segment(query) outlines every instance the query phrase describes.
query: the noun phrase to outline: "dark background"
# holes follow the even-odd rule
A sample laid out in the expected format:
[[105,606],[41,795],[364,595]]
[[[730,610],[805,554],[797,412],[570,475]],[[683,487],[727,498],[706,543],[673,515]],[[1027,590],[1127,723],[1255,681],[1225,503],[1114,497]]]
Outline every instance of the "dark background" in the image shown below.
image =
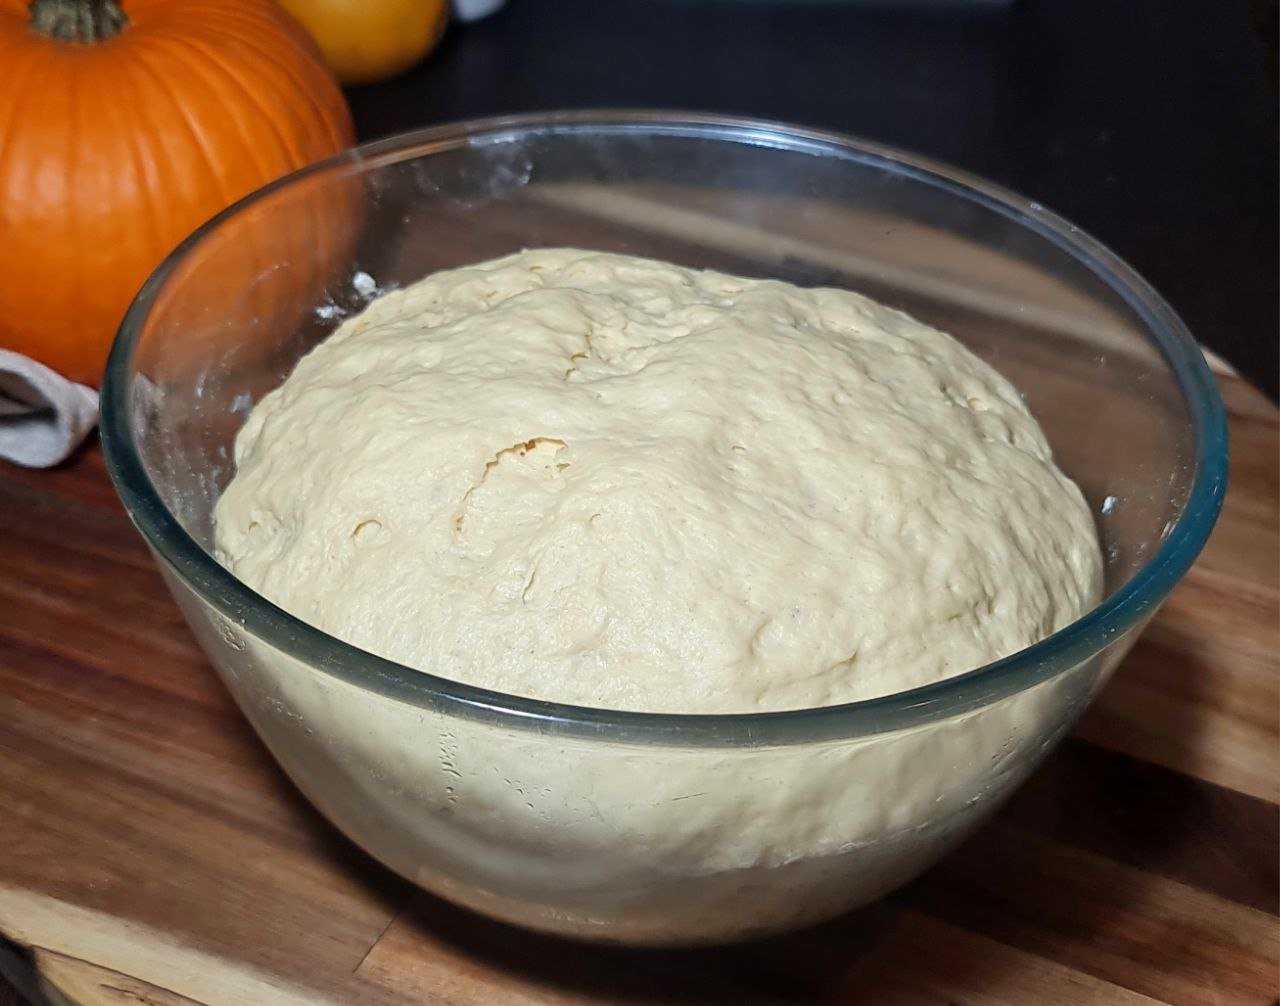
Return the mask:
[[1277,108],[1271,69],[1274,4],[1231,0],[939,0],[892,3],[785,0],[513,0],[483,22],[452,26],[439,49],[419,67],[394,81],[349,91],[361,140],[443,121],[505,112],[580,107],[643,107],[732,112],[839,130],[944,160],[1002,183],[1070,218],[1127,259],[1169,299],[1197,336],[1275,398],[1280,317],[1277,306]]

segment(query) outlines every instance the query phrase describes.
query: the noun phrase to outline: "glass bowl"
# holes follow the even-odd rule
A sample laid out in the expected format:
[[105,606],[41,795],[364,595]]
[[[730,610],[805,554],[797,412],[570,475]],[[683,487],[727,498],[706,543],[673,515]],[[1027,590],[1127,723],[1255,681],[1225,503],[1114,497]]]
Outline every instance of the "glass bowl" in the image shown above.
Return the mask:
[[[1198,347],[1170,308],[1124,262],[1042,207],[959,172],[865,142],[791,126],[713,116],[631,112],[575,112],[495,119],[434,128],[368,145],[298,172],[238,202],[185,241],[148,280],[125,318],[103,382],[102,438],[112,479],[199,641],[271,753],[319,810],[369,853],[427,890],[512,923],[588,939],[670,945],[739,939],[813,922],[867,902],[926,868],[1002,802],[1068,729],[1202,547],[1220,509],[1228,467],[1224,410]],[[377,293],[431,273],[531,247],[556,245],[624,252],[736,273],[856,289],[953,334],[1015,382],[1095,511],[1107,561],[1105,600],[1066,629],[1008,658],[928,687],[840,706],[744,715],[668,715],[572,707],[470,687],[381,659],[306,625],[239,582],[211,556],[211,509],[232,473],[232,441],[251,404],[285,379],[300,356]]]

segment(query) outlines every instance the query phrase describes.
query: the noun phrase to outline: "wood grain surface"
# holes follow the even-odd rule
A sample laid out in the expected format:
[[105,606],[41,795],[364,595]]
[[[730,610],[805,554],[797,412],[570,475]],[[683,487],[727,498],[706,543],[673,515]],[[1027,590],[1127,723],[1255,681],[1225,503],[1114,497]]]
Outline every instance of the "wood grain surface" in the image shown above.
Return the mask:
[[111,491],[96,446],[56,472],[0,471],[0,934],[0,969],[50,1001],[86,1004],[426,1003],[457,1004],[715,1003],[1032,1004],[1273,1004],[1280,992],[1280,769],[1280,585],[1278,581],[1277,411],[1233,377],[1223,377],[1233,440],[1233,478],[1221,523],[1204,554],[1076,730],[997,817],[936,869],[878,905],[808,931],[745,946],[682,952],[636,951],[571,944],[491,923],[412,889],[350,846],[295,793],[243,721],[193,641]]

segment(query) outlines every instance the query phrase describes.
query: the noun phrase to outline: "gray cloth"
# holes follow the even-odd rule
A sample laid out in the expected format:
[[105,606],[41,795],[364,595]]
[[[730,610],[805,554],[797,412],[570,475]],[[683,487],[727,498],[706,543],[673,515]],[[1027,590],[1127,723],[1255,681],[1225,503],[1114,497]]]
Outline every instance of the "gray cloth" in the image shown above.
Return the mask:
[[98,395],[95,390],[68,380],[47,367],[12,351],[0,349],[0,458],[27,467],[38,468],[51,467],[66,459],[84,439],[96,424],[98,417]]

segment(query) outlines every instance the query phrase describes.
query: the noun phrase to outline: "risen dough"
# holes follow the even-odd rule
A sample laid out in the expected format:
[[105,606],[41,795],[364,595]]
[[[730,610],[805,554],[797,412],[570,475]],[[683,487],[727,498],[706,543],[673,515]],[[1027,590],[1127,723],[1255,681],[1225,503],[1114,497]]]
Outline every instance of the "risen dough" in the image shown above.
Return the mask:
[[[1099,597],[1100,551],[1081,493],[1055,468],[1041,433],[1009,384],[947,336],[851,293],[745,280],[648,261],[569,250],[541,250],[435,276],[378,300],[302,361],[287,382],[257,405],[237,442],[238,471],[215,511],[220,557],[245,581],[299,616],[358,645],[420,668],[505,691],[600,706],[688,712],[796,708],[891,692],[951,675],[1018,649],[1073,619]],[[910,730],[861,722],[846,735],[776,747],[569,736],[396,700],[328,675],[226,624],[208,642],[233,649],[223,664],[229,686],[293,778],[346,832],[401,873],[474,909],[557,932],[653,944],[726,939],[818,920],[885,892],[931,862],[1014,788],[1069,725],[1101,678],[1097,665],[1046,668],[1041,685]]]
[[291,377],[254,409],[236,443],[237,472],[216,509],[216,542],[222,559],[241,579],[301,618],[365,649],[442,676],[522,695],[601,707],[686,713],[775,710],[845,702],[926,684],[1008,655],[1071,622],[1100,598],[1101,560],[1094,524],[1081,493],[1055,466],[1043,435],[1012,386],[951,337],[851,292],[744,279],[632,257],[545,248],[434,276],[378,299],[300,362]]

